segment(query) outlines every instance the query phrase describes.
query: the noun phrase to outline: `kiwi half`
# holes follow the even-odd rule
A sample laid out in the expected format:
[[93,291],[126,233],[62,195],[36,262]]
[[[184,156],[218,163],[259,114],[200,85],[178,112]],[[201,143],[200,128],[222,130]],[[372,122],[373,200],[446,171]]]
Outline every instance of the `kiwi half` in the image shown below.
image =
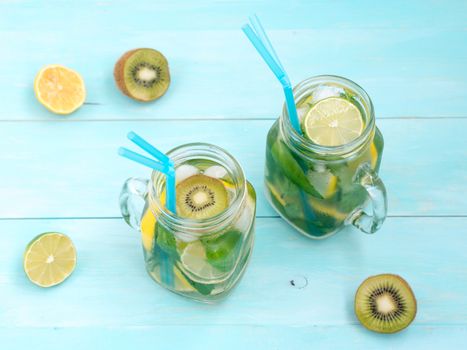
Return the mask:
[[199,174],[190,177],[180,182],[176,187],[176,200],[177,212],[180,217],[195,219],[204,219],[212,217],[220,213],[226,209],[228,205],[228,194],[226,188],[220,180],[205,175]]
[[136,100],[145,102],[157,99],[163,95],[168,89],[170,82],[170,77],[168,63],[163,54],[156,50],[147,48],[141,48],[132,50],[125,53],[117,62],[114,68],[114,78],[119,89],[126,95]]
[[380,274],[382,275],[371,276],[362,283],[358,289],[355,296],[355,312],[358,319],[367,329],[380,333],[395,333],[407,327],[415,318],[417,306],[415,297],[409,285],[404,279],[399,276],[391,274]]

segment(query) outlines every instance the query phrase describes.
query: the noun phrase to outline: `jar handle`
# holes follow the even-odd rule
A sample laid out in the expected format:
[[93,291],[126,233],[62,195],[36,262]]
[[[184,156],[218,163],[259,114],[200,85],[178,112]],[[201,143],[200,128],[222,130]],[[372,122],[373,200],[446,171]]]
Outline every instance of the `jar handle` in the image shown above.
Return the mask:
[[385,187],[382,181],[376,173],[371,167],[369,163],[365,163],[358,168],[354,178],[354,183],[363,187],[366,191],[370,199],[372,210],[372,215],[367,214],[361,207],[352,214],[349,219],[350,223],[362,231],[369,234],[375,233],[382,226],[387,214],[387,196]]
[[128,225],[139,231],[141,230],[140,226],[146,198],[148,191],[149,180],[140,178],[128,178],[125,182],[121,191],[119,199],[121,214]]

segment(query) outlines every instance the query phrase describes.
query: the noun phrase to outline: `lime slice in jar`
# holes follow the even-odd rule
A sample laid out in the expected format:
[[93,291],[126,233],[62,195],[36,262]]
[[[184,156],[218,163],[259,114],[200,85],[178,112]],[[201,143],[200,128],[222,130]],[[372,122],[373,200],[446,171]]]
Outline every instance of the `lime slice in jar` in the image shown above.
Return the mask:
[[209,263],[204,245],[199,241],[195,241],[195,242],[188,244],[181,254],[180,259],[182,268],[187,274],[189,278],[197,282],[204,283],[214,283],[225,275],[223,272],[217,269]]
[[346,144],[354,140],[363,133],[364,125],[363,118],[358,108],[352,103],[345,99],[337,97],[331,97],[321,100],[312,107],[304,118],[302,127],[307,137],[316,144],[323,146],[338,146]]

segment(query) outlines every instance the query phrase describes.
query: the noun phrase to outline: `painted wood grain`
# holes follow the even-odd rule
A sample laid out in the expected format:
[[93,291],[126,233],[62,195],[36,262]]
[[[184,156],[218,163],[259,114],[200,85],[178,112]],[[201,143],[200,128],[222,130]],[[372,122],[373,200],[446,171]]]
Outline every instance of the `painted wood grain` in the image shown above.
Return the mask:
[[175,349],[184,349],[203,350],[207,348],[221,348],[226,350],[255,349],[275,350],[282,349],[360,349],[364,348],[377,349],[462,349],[466,347],[467,327],[463,326],[444,327],[440,326],[412,327],[406,332],[393,335],[372,334],[356,325],[335,327],[331,326],[303,326],[299,327],[277,326],[236,326],[217,325],[195,326],[165,325],[154,327],[110,328],[46,328],[0,329],[0,337],[10,350],[22,350],[29,347],[33,338],[35,350],[62,350],[66,344],[67,349],[126,349],[169,346]]
[[[254,10],[259,12],[290,76],[295,83],[313,75],[334,74],[345,76],[361,84],[374,100],[378,117],[421,116],[466,116],[467,60],[465,18],[461,15],[467,11],[466,2],[453,2],[449,7],[437,2],[399,2],[398,5],[365,1],[358,4],[343,1],[277,2],[273,6],[264,1],[252,2],[151,2],[90,2],[88,7],[79,2],[67,5],[67,11],[52,2],[20,1],[1,5],[0,38],[2,45],[1,66],[6,67],[0,74],[0,97],[3,101],[0,120],[55,120],[59,118],[46,111],[33,97],[32,84],[36,72],[45,64],[56,63],[67,65],[81,72],[86,82],[88,93],[86,105],[70,118],[79,120],[222,118],[274,118],[282,109],[283,97],[278,83],[241,32],[240,27]],[[155,103],[142,105],[124,96],[116,89],[112,75],[113,65],[124,51],[141,46],[158,48],[168,57],[173,81],[167,94]],[[135,6],[138,16],[129,15]]]
[[[126,137],[127,131],[134,130],[165,151],[188,142],[209,142],[225,148],[237,158],[258,192],[258,216],[275,215],[263,197],[264,155],[266,135],[272,121],[178,121],[81,123],[77,122],[2,123],[0,142],[0,162],[2,166],[0,188],[0,217],[7,218],[36,217],[119,217],[118,196],[124,180],[132,176],[149,177],[149,169],[117,156],[118,146],[133,147]],[[467,192],[467,166],[465,162],[467,151],[465,135],[467,119],[451,120],[426,119],[420,120],[393,119],[378,121],[386,142],[382,164],[381,175],[388,189],[389,215],[467,215],[467,198],[462,194]]]
[[[1,4],[6,14],[2,25],[9,30],[18,28],[19,22],[24,30],[32,32],[41,29],[56,31],[57,25],[64,24],[65,29],[78,28],[83,31],[113,31],[122,29],[148,31],[157,28],[172,30],[186,29],[191,30],[208,30],[237,29],[244,21],[244,17],[256,11],[269,22],[269,27],[276,29],[322,28],[429,28],[435,26],[442,28],[465,28],[465,12],[467,5],[463,0],[452,0],[444,2],[433,0],[393,0],[391,4],[366,0],[358,0],[350,2],[343,0],[326,1],[322,0],[290,0],[286,2],[279,0],[201,0],[197,1],[185,0],[163,0],[130,2],[126,0],[82,0],[78,2],[71,2],[60,0],[39,1],[31,0],[3,0]],[[46,21],[51,17],[55,21]],[[63,6],[66,3],[66,13]]]
[[[150,346],[154,348],[291,349],[325,348],[458,349],[467,348],[467,198],[467,142],[465,138],[467,99],[466,1],[425,0],[381,2],[366,0],[350,1],[202,0],[115,1],[101,0],[64,1],[0,0],[0,101],[0,338],[0,349],[125,349]],[[292,230],[269,208],[262,193],[265,136],[282,107],[281,89],[238,28],[255,12],[260,15],[294,83],[313,75],[331,73],[346,76],[361,84],[371,95],[386,143],[381,174],[388,188],[390,217],[378,233],[368,237],[350,228],[322,242],[309,241]],[[145,273],[138,235],[118,217],[117,195],[125,177],[148,175],[147,170],[116,156],[117,147],[130,144],[124,137],[129,129],[139,132],[165,150],[186,142],[209,141],[228,149],[242,164],[258,191],[257,239],[252,261],[242,281],[227,300],[215,306],[189,302],[160,288]],[[359,325],[352,312],[353,292],[366,276],[386,272],[399,273],[411,283],[418,300],[419,312],[413,325],[401,334],[385,336],[368,332]],[[161,50],[169,59],[173,81],[167,96],[153,104],[141,105],[123,97],[113,85],[112,65],[124,50],[146,45]],[[22,270],[22,251],[35,234],[54,229],[69,234],[78,248],[78,267],[69,280],[54,289],[42,290],[28,282]],[[87,105],[67,119],[47,113],[33,98],[32,80],[39,67],[52,62],[68,65],[83,73],[88,90]]]
[[[353,299],[356,288],[369,275],[388,272],[402,275],[411,284],[418,301],[418,313],[414,324],[399,339],[414,339],[418,333],[437,332],[440,327],[467,327],[467,296],[464,289],[467,276],[466,236],[467,218],[390,218],[379,233],[370,236],[348,229],[324,241],[312,241],[300,235],[278,218],[264,218],[257,221],[254,253],[244,278],[228,299],[216,305],[207,305],[193,302],[166,291],[151,280],[145,272],[138,234],[128,227],[121,219],[99,220],[20,220],[0,221],[0,313],[0,335],[13,328],[53,330],[102,328],[107,329],[150,328],[169,326],[191,327],[210,326],[230,328],[235,326],[268,327],[289,327],[308,330],[312,333],[330,334],[326,327],[345,327],[335,331],[352,334],[351,339],[373,342],[380,338],[357,327],[358,323],[353,312]],[[73,239],[78,251],[78,265],[72,276],[60,286],[44,290],[28,282],[22,269],[22,252],[29,241],[38,233],[51,230],[65,232]],[[280,341],[281,337],[275,337],[273,341]]]

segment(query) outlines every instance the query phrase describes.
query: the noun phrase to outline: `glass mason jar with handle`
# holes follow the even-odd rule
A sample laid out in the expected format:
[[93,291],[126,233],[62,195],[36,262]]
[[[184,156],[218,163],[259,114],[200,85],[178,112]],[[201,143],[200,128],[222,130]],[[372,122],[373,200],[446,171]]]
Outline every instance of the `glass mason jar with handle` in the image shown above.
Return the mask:
[[317,239],[327,237],[337,232],[347,225],[352,225],[367,233],[373,233],[379,229],[386,217],[387,207],[386,191],[383,183],[378,176],[383,148],[383,136],[375,125],[374,109],[370,98],[362,88],[350,80],[336,76],[317,76],[303,81],[293,89],[301,128],[301,134],[292,127],[285,106],[281,116],[272,126],[267,137],[265,175],[265,193],[270,203],[285,220],[300,232],[309,237]]
[[254,240],[254,226],[256,206],[256,196],[254,188],[245,178],[242,168],[232,156],[221,148],[209,144],[195,143],[180,146],[166,153],[174,161],[176,172],[176,189],[177,215],[165,208],[165,175],[154,171],[150,180],[131,178],[126,181],[120,196],[120,204],[123,217],[129,225],[141,232],[146,269],[151,277],[162,286],[174,292],[199,301],[212,302],[226,295],[236,284],[243,274],[251,254]]

